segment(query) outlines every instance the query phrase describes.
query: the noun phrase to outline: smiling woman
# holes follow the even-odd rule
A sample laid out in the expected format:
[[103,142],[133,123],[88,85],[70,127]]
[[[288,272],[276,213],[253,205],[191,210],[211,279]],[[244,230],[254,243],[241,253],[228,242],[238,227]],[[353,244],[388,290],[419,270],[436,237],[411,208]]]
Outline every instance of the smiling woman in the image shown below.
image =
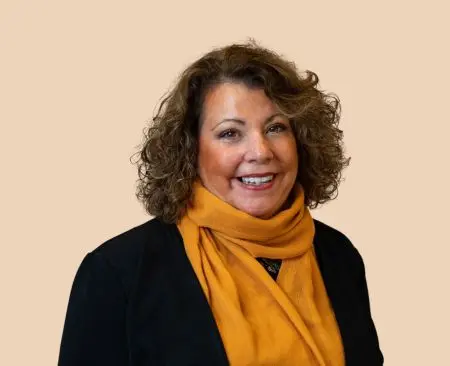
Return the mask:
[[185,69],[175,87],[163,101],[146,134],[136,162],[139,176],[137,196],[154,218],[110,239],[85,256],[74,280],[62,338],[59,362],[60,366],[91,365],[267,365],[376,366],[384,364],[377,333],[372,320],[363,260],[354,246],[344,234],[312,217],[309,210],[336,197],[342,171],[350,161],[343,153],[342,132],[339,128],[339,98],[319,91],[317,75],[312,72],[298,73],[294,64],[253,42],[214,49]]

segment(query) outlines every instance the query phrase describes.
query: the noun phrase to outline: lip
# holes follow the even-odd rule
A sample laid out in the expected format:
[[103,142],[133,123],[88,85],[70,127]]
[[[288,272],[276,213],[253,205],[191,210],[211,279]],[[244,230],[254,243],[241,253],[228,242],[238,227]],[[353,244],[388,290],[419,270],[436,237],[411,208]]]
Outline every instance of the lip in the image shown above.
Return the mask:
[[248,185],[242,182],[237,178],[235,178],[235,180],[240,188],[242,188],[248,191],[263,191],[271,189],[274,185],[277,174],[271,173],[267,173],[263,174],[256,174],[240,176],[241,177],[258,177],[270,175],[273,175],[273,179],[269,182],[256,186],[252,185]]

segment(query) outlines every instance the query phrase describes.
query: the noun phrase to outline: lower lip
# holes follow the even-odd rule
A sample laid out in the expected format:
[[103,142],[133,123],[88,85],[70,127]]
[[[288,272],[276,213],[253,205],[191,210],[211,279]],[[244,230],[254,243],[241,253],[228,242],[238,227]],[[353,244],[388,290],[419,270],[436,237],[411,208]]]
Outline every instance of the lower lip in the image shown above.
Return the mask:
[[236,180],[241,187],[248,190],[255,191],[260,191],[267,190],[271,188],[272,188],[276,176],[274,176],[270,182],[265,183],[258,185],[257,185],[246,184],[237,179]]

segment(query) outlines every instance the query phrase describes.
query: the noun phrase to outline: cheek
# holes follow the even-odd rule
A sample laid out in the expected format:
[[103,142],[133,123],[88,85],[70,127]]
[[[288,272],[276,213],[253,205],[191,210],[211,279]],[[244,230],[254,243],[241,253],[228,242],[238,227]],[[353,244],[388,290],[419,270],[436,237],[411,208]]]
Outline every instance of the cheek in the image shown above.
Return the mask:
[[283,163],[287,170],[291,171],[296,174],[298,167],[298,156],[296,142],[294,138],[290,138],[279,144],[278,148],[278,152],[280,159]]
[[297,173],[298,167],[298,154],[297,149],[295,143],[290,151],[291,151],[290,163],[291,162],[293,169],[295,169],[295,174]]
[[198,159],[199,173],[202,179],[210,181],[220,179],[226,178],[228,179],[234,176],[236,170],[239,164],[239,158],[236,153],[236,152],[229,148],[216,144],[205,141],[199,141],[199,155]]

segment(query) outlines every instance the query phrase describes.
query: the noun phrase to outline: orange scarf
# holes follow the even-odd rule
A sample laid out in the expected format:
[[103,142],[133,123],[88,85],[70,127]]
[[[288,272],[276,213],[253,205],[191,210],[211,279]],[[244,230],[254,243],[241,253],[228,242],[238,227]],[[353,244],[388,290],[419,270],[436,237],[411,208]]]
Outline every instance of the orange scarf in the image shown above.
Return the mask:
[[[315,229],[313,219],[304,203],[304,192],[301,186],[296,186],[296,199],[290,207],[267,220],[253,217],[233,207],[212,194],[197,181],[194,186],[194,198],[186,213],[178,224],[188,256],[209,303],[221,335],[230,365],[236,366],[263,365],[299,365],[342,366],[345,362],[339,330],[324,285],[314,253],[313,240]],[[278,277],[275,282],[258,261],[257,256],[283,260]]]

